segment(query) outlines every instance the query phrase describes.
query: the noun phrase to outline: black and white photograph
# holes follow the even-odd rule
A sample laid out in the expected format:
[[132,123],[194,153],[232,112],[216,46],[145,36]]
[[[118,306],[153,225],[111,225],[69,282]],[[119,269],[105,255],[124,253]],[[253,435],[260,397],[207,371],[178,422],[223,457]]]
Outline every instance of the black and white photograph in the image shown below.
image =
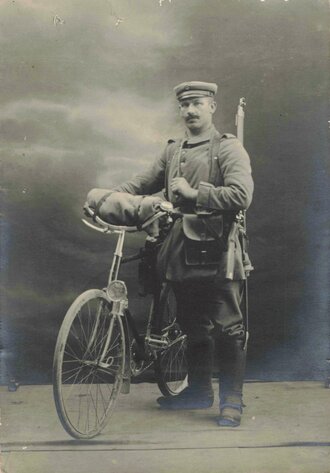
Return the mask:
[[329,211],[330,205],[329,140],[330,0],[0,0],[0,473],[330,473],[330,430]]

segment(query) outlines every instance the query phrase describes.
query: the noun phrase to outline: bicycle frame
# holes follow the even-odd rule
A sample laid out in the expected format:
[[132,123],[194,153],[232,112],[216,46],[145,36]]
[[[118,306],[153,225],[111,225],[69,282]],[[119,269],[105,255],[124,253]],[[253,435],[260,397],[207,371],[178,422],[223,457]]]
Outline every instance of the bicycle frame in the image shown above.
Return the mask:
[[[147,227],[153,222],[166,215],[169,221],[171,221],[172,208],[161,209],[146,221],[140,228],[136,227],[118,226],[109,224],[98,217],[93,216],[93,210],[85,206],[85,211],[94,218],[97,225],[92,224],[83,218],[82,221],[89,227],[97,231],[107,234],[117,234],[118,236],[110,269],[106,291],[107,297],[113,304],[112,313],[116,316],[122,318],[124,329],[126,336],[126,353],[125,372],[123,378],[123,382],[122,393],[128,393],[132,374],[131,369],[131,344],[133,340],[136,342],[136,352],[141,362],[146,362],[146,365],[140,373],[148,368],[156,358],[156,353],[161,350],[166,349],[183,340],[184,335],[171,342],[168,339],[168,333],[171,327],[167,327],[167,331],[162,334],[152,334],[152,325],[153,315],[158,309],[160,293],[161,288],[157,286],[153,294],[153,304],[148,316],[145,334],[141,336],[138,331],[135,321],[128,307],[128,303],[127,290],[124,282],[118,280],[121,264],[137,260],[142,258],[141,253],[124,258],[123,254],[126,232],[133,233]],[[109,294],[111,287],[115,283],[124,285],[125,296],[119,300],[114,300]],[[99,361],[105,368],[109,365],[103,359],[107,352],[109,341],[111,338],[111,326],[109,331],[103,352]],[[97,331],[97,324],[94,330]]]

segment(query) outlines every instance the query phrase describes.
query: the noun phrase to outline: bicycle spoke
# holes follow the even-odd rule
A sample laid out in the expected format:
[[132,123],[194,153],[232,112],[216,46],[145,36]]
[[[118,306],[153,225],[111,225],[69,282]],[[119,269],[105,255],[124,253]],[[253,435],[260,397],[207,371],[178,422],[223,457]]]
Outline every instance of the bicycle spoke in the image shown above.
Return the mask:
[[[89,342],[88,337],[85,331],[80,315],[78,317],[81,327],[82,333],[86,343],[86,349],[85,347],[84,357],[89,354],[91,357],[92,355],[92,353],[89,346]],[[87,317],[87,320],[89,320],[90,316],[90,307],[88,302],[88,307],[89,317]]]
[[177,394],[186,386],[187,368],[185,355],[186,347],[186,338],[180,329],[176,317],[176,303],[175,296],[169,284],[168,285],[163,288],[161,296],[160,307],[160,312],[158,329],[158,333],[161,334],[162,339],[166,341],[167,345],[165,349],[159,352],[155,366],[155,373],[159,388],[165,396]]
[[[66,351],[65,349],[64,354],[66,354],[72,357],[72,358],[79,359],[81,358],[75,351],[72,347],[71,344],[67,343],[66,347]],[[68,352],[69,349],[71,353]]]
[[[73,368],[65,371],[62,371],[62,376],[64,379],[64,375],[66,375],[70,373],[79,371],[81,368],[79,367],[75,367],[77,368]],[[71,377],[70,375],[70,378],[67,379],[67,381],[72,378]],[[65,380],[64,381],[65,383]]]
[[97,343],[95,342],[93,349],[94,352],[98,352],[97,354],[97,358],[99,358],[99,356],[102,351],[105,340],[106,341],[108,333],[104,326],[105,325],[105,321],[103,321],[102,333],[102,337],[100,339]]
[[84,381],[89,378],[90,373],[89,373],[83,378],[79,381],[77,381],[77,377],[79,373],[75,376],[74,382],[73,380],[72,383],[68,391],[68,393],[66,396],[66,400],[68,401],[71,396],[72,391],[78,386],[78,389],[81,389],[81,386],[84,386]]

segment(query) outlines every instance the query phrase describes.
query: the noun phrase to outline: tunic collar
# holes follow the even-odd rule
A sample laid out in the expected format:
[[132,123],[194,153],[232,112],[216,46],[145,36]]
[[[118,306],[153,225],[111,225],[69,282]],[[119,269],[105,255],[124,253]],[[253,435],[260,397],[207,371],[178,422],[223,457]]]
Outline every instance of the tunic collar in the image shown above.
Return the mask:
[[188,144],[193,144],[206,141],[207,140],[211,140],[215,131],[215,128],[213,124],[212,124],[210,128],[208,129],[203,133],[199,135],[195,136],[189,136],[189,138],[186,132],[185,136],[185,140],[183,141],[187,141]]

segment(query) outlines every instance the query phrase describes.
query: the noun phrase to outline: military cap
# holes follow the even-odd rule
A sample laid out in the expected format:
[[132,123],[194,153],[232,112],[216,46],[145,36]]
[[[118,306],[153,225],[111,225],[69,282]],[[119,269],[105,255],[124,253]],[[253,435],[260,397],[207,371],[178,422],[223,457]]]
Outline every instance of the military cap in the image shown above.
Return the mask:
[[212,97],[216,94],[217,90],[217,84],[197,81],[190,82],[185,82],[180,84],[174,88],[174,93],[175,91],[178,101],[194,97]]

